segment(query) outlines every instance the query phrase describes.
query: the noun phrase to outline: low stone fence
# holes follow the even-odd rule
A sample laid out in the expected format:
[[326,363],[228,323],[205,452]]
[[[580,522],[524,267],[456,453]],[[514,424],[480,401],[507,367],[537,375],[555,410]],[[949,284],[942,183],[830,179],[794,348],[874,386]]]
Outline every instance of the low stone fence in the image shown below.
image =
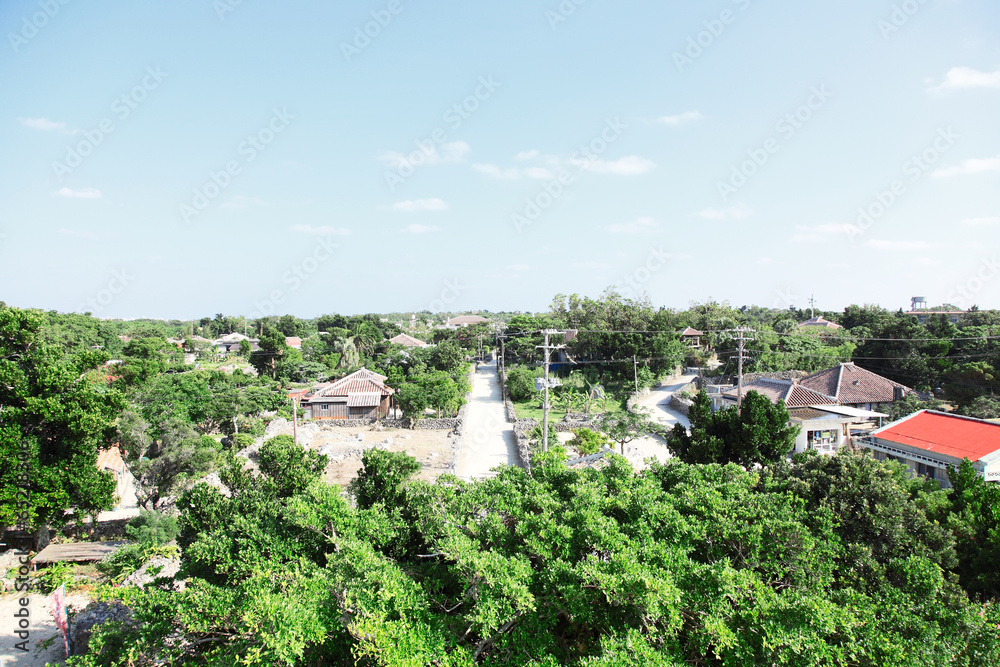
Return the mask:
[[671,395],[670,402],[670,406],[677,411],[685,415],[689,415],[690,409],[693,404],[693,401],[682,397],[679,392],[675,392]]

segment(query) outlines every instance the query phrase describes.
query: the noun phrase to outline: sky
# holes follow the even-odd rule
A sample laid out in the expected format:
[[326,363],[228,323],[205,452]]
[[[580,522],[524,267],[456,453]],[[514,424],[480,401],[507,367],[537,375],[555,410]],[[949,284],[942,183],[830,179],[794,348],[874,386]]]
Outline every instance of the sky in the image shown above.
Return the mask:
[[835,311],[855,302],[907,308],[913,295],[960,307],[1000,308],[1000,5],[994,0],[678,1],[602,0],[369,0],[348,2],[193,0],[87,3],[76,0],[3,0],[0,11],[0,299],[10,305],[118,318],[197,318],[202,316],[487,310],[545,311],[555,294],[599,295],[606,287],[674,309],[710,299],[741,305],[816,307]]

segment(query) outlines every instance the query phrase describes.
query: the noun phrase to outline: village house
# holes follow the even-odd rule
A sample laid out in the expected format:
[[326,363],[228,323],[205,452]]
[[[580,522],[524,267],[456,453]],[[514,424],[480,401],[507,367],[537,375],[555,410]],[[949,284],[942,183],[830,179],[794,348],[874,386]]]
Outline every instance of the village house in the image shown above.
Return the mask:
[[834,403],[871,411],[877,410],[881,405],[890,404],[914,392],[910,388],[857,366],[851,361],[815,373],[799,380],[800,385],[834,399]]
[[376,419],[385,418],[391,409],[394,390],[384,384],[386,377],[373,372],[365,368],[361,369],[337,381],[319,386],[302,398],[301,407],[305,409],[307,418],[318,419]]
[[429,344],[405,333],[402,333],[388,340],[388,343],[395,344],[410,348],[422,348],[429,347]]
[[805,329],[822,328],[835,330],[842,329],[842,326],[826,319],[820,316],[815,316],[797,325],[800,330]]
[[936,480],[945,488],[951,487],[946,473],[948,466],[958,466],[962,459],[968,458],[979,475],[989,482],[1000,482],[1000,423],[930,410],[922,410],[872,432],[870,437],[857,440],[860,446],[870,450],[878,460],[894,459],[904,464],[913,474]]
[[477,315],[461,315],[449,319],[444,328],[453,329],[491,322],[490,320],[484,317]]
[[250,338],[242,334],[233,332],[213,341],[212,344],[216,349],[220,356],[225,356],[230,353],[235,353],[239,351],[241,341],[247,340],[250,343],[252,352],[259,350],[259,340]]

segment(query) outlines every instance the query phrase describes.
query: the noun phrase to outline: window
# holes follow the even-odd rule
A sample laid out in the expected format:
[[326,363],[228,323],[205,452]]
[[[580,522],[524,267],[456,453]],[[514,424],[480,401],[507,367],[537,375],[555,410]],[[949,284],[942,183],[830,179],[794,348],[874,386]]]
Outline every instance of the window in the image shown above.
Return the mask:
[[936,479],[936,471],[937,469],[933,466],[922,463],[917,463],[917,472],[919,476],[923,476],[929,479]]

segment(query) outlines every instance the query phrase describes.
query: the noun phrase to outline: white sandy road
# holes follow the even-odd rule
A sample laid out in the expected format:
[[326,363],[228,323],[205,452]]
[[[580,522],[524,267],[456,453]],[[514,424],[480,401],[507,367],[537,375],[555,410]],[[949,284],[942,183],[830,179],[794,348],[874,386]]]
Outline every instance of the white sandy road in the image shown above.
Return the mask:
[[[23,652],[15,647],[22,639],[14,633],[19,629],[14,614],[21,608],[18,601],[22,594],[11,593],[0,596],[0,667],[42,667],[48,663],[55,665],[62,665],[66,657],[62,638],[50,611],[47,596],[33,591],[28,597],[30,601],[28,652]],[[70,593],[67,597],[67,606],[73,610],[83,609],[91,600],[87,596]]]
[[481,364],[474,376],[471,394],[463,425],[461,450],[456,473],[458,477],[468,480],[492,476],[491,469],[501,465],[518,465],[518,455],[512,425],[506,421],[503,400],[495,362],[488,364]]

